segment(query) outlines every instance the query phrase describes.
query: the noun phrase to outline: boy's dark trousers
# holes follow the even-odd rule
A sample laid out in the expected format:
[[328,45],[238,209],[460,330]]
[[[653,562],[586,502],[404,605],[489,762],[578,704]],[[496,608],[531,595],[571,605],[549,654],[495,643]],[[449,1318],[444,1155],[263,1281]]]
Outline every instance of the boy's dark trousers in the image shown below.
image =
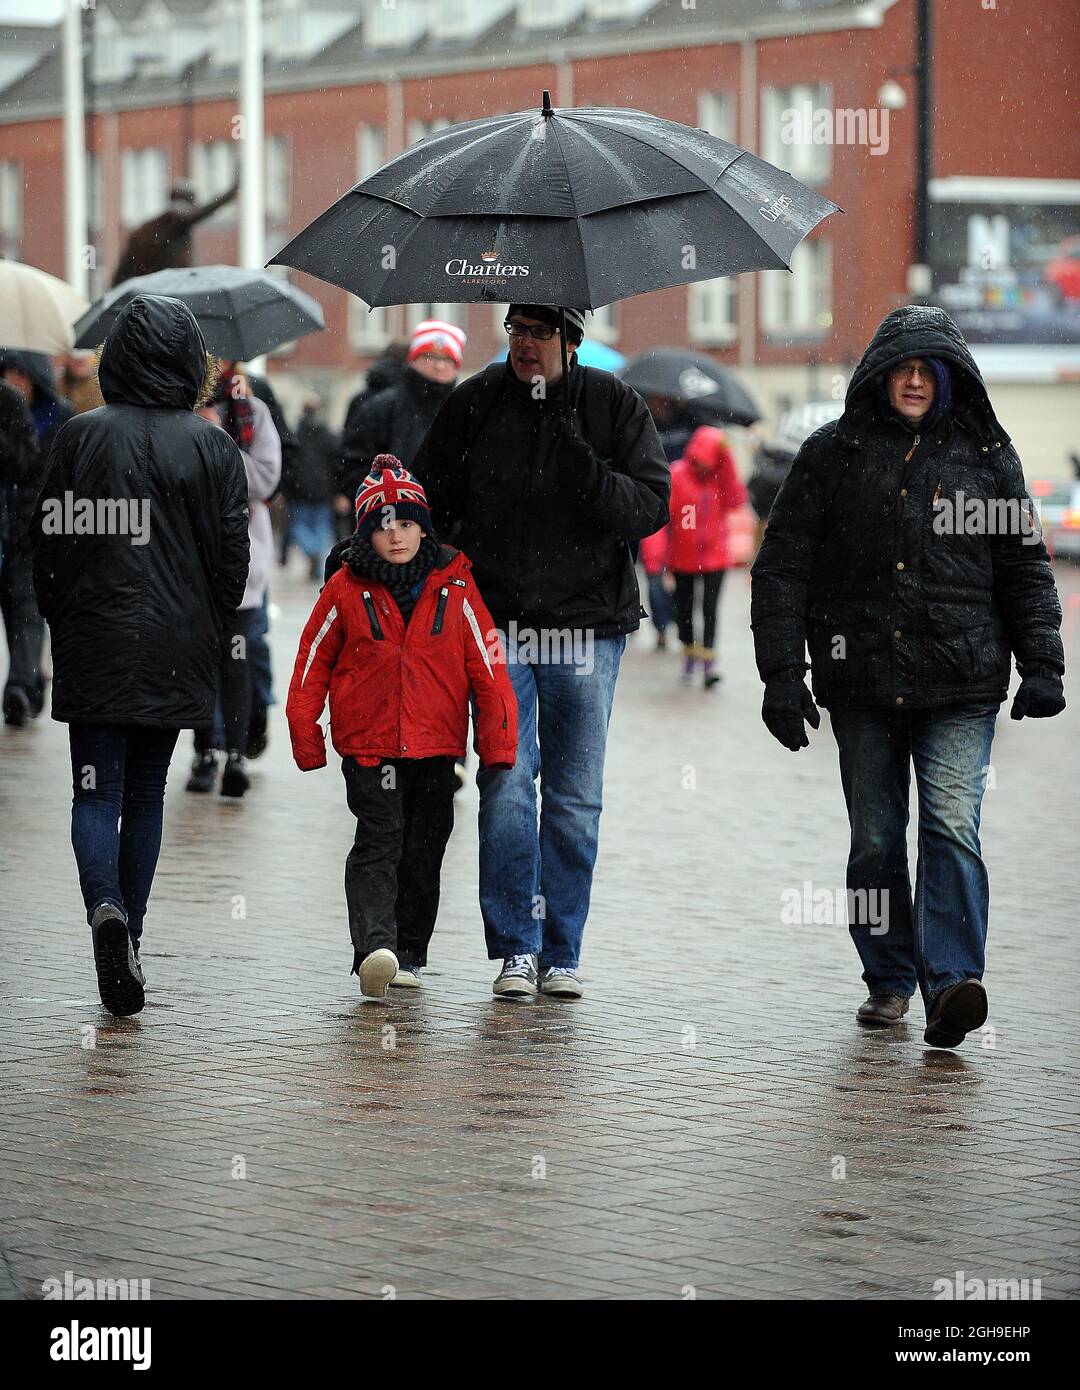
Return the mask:
[[353,974],[367,954],[382,947],[394,951],[401,965],[424,966],[438,911],[441,863],[454,821],[453,800],[457,783],[452,756],[387,760],[374,767],[362,767],[352,758],[342,759],[349,808],[357,818],[355,841],[345,863],[345,887],[354,952]]

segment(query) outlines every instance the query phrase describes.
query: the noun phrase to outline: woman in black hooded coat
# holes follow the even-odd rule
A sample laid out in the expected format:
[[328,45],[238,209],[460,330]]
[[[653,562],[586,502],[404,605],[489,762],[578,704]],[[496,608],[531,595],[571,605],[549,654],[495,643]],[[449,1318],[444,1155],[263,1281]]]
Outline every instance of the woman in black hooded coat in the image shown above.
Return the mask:
[[209,725],[213,719],[222,631],[243,597],[248,567],[247,492],[242,455],[225,431],[194,413],[212,372],[202,335],[189,309],[175,299],[139,295],[121,311],[102,349],[98,376],[106,406],[69,419],[53,440],[31,530],[34,581],[41,611],[50,625],[54,667],[52,717],[69,724],[73,781],[72,838],[94,949],[102,1003],[113,1014],[137,1013],[145,1002],[138,946],[160,846],[164,787],[178,730]]

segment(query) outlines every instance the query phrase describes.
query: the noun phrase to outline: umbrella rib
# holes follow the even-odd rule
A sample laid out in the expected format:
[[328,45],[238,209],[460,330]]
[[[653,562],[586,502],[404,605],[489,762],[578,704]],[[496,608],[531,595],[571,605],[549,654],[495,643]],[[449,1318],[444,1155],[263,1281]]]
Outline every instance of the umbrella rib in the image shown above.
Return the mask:
[[[646,148],[653,154],[657,154],[686,173],[699,180],[703,188],[714,191],[721,177],[748,152],[738,147],[736,156],[721,168],[716,178],[711,184],[707,184],[701,176],[689,168],[672,152],[650,142],[620,127],[616,127],[622,137]],[[585,122],[579,121],[577,127],[582,135],[591,141],[596,149],[606,155],[610,154],[589,130]],[[603,211],[606,209],[597,209],[594,211]]]

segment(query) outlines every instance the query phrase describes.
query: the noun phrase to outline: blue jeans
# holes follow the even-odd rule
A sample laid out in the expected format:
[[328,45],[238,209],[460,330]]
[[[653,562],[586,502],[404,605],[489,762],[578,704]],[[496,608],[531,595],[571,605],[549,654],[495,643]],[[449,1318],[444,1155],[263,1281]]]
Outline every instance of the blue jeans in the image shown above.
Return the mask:
[[658,634],[664,634],[673,619],[673,597],[664,586],[664,574],[662,572],[652,576],[647,576],[648,594],[651,621]]
[[[517,698],[519,734],[516,765],[510,770],[480,770],[476,777],[479,790],[479,894],[489,958],[500,959],[517,954],[537,954],[540,966],[577,967],[589,904],[598,843],[606,739],[625,636],[591,639],[591,662],[575,662],[573,652],[552,653],[546,660],[532,660],[520,641],[508,645],[508,671]],[[538,822],[536,777],[541,777],[540,813]]]
[[[851,847],[847,873],[850,930],[864,967],[863,978],[872,994],[913,995],[917,983],[928,1011],[941,990],[963,979],[983,977],[990,890],[979,839],[980,815],[998,708],[994,703],[902,713],[876,709],[834,709],[830,711],[851,827]],[[906,839],[911,765],[915,772],[918,801],[918,860],[914,898],[911,891]],[[887,918],[872,905],[885,903]]]
[[306,557],[322,562],[334,543],[333,513],[330,502],[311,502],[289,501],[287,507],[287,525],[282,550],[286,554],[290,544],[295,544]]
[[101,902],[108,901],[126,912],[129,931],[137,949],[161,844],[165,783],[179,730],[117,725],[73,724],[69,726],[73,787],[71,835],[88,922]]

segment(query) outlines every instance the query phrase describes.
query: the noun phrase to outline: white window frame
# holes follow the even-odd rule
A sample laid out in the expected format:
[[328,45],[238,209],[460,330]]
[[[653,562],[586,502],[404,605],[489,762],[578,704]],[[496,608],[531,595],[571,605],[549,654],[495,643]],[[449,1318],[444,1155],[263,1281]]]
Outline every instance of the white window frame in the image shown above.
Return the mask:
[[589,17],[598,21],[636,18],[656,5],[657,0],[586,0],[586,7]]
[[[193,143],[191,150],[191,165],[197,200],[202,203],[212,200],[229,189],[235,179],[239,152],[235,142],[225,139]],[[237,219],[237,200],[234,199],[217,210],[204,224],[209,226],[234,224]]]
[[354,295],[348,297],[347,322],[348,341],[351,349],[361,355],[375,354],[383,351],[392,339],[387,324],[387,309],[381,306],[369,310],[369,306]]
[[584,0],[519,0],[518,21],[522,29],[550,29],[565,26],[578,18],[584,10]]
[[808,184],[819,185],[827,182],[832,175],[832,149],[830,144],[797,143],[787,145],[781,138],[784,124],[783,113],[789,109],[801,110],[809,102],[811,127],[815,110],[832,110],[832,87],[824,82],[806,82],[783,87],[763,87],[761,97],[761,149],[763,158]]
[[169,203],[170,178],[168,152],[161,147],[145,146],[123,149],[122,154],[122,217],[124,228],[132,229],[165,211]]
[[[387,308],[380,306],[372,309],[360,299],[350,294],[347,309],[347,335],[351,349],[362,355],[382,352],[391,340]],[[356,181],[360,183],[385,162],[387,140],[385,127],[369,123],[362,123],[356,126],[354,134]]]
[[443,304],[406,304],[406,336],[411,336],[418,324],[427,319],[436,319],[461,328],[466,329],[465,317],[466,305],[445,303]]
[[447,128],[451,123],[450,118],[440,116],[427,121],[409,120],[407,128],[409,138],[406,144],[410,147],[425,138]]
[[24,227],[24,189],[22,165],[17,159],[0,160],[0,250],[6,258],[18,260],[21,256]]
[[[291,215],[292,183],[292,140],[287,134],[274,133],[266,135],[264,149],[265,173],[266,217],[269,222],[279,224],[288,222]],[[279,161],[275,168],[275,160]]]
[[[690,283],[687,288],[687,332],[689,341],[696,345],[721,347],[732,344],[738,338],[738,282],[735,276],[725,276]],[[708,90],[697,93],[697,127],[715,137],[734,143],[737,119],[737,96],[731,90]]]
[[726,346],[736,342],[738,335],[738,315],[739,289],[737,276],[723,276],[688,284],[687,313],[687,330],[689,340],[697,345],[712,346]]
[[364,45],[374,49],[408,47],[415,43],[428,28],[430,16],[427,0],[368,0],[364,31]]
[[822,339],[828,335],[832,326],[832,243],[828,237],[817,237],[800,244],[791,257],[791,272],[767,271],[760,276],[760,320],[762,333],[772,341]]

